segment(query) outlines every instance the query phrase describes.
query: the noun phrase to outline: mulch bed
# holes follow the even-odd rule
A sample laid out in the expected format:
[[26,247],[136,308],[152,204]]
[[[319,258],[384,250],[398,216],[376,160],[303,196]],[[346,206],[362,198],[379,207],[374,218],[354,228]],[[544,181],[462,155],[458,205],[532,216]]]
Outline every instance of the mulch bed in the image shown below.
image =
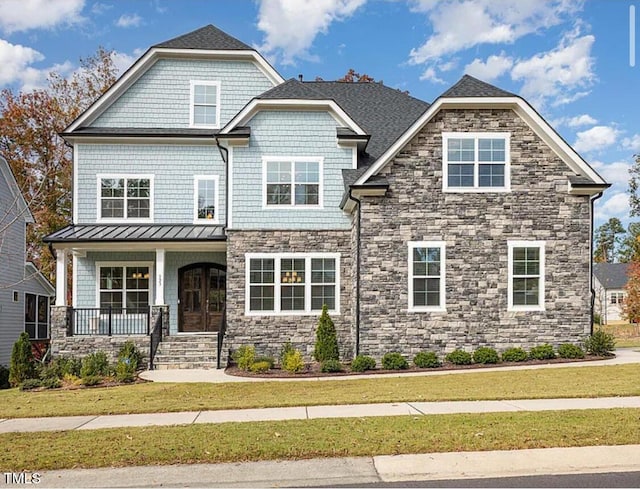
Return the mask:
[[303,378],[326,377],[356,376],[369,376],[373,374],[390,374],[445,371],[464,370],[478,370],[497,367],[541,365],[584,362],[610,359],[615,358],[615,355],[606,357],[598,356],[588,355],[582,359],[568,359],[560,358],[545,360],[529,360],[521,362],[501,362],[497,364],[483,364],[457,365],[445,362],[440,367],[432,368],[420,368],[413,366],[403,370],[394,370],[376,369],[363,372],[354,372],[348,371],[332,373],[324,373],[320,372],[320,364],[316,362],[312,363],[306,365],[305,371],[298,373],[292,373],[276,368],[263,373],[255,373],[239,369],[237,366],[233,365],[226,368],[225,373],[229,375],[241,377],[266,378]]

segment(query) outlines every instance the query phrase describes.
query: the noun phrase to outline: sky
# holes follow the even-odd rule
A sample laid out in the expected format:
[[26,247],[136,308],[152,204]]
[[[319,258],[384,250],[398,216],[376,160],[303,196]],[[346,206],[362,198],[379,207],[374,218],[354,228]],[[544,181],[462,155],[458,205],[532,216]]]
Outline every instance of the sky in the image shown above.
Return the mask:
[[113,59],[121,73],[151,46],[211,23],[261,52],[285,79],[303,75],[306,80],[340,78],[351,68],[382,81],[388,86],[408,91],[412,96],[431,102],[466,73],[525,97],[543,116],[612,186],[596,204],[596,226],[618,216],[626,227],[630,221],[640,221],[640,217],[630,218],[627,192],[629,167],[640,150],[640,48],[640,40],[634,40],[634,32],[640,18],[640,0],[31,0],[0,0],[0,89],[27,90],[45,87],[48,72],[55,71],[69,77],[78,67],[80,58],[92,56],[100,46],[113,51]]

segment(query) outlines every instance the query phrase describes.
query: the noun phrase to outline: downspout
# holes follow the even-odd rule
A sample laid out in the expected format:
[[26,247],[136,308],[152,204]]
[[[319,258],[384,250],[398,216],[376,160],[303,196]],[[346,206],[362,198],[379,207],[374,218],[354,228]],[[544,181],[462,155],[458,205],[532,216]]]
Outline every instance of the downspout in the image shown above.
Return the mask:
[[353,200],[357,205],[356,240],[356,289],[355,312],[355,356],[359,355],[360,349],[360,285],[361,263],[360,255],[361,239],[361,201],[353,196],[351,186],[349,189],[349,199]]
[[[596,294],[593,283],[593,243],[594,221],[594,202],[603,196],[603,192],[600,192],[590,199],[590,228],[589,261],[589,275],[591,296],[590,319],[590,334],[593,335],[594,313],[594,309],[596,297]],[[606,305],[606,298],[605,303]]]
[[215,141],[225,165],[225,214],[223,230],[226,235],[227,224],[228,222],[228,214],[230,202],[229,187],[229,183],[230,175],[229,177],[228,156],[228,148],[221,145],[219,139],[215,137]]

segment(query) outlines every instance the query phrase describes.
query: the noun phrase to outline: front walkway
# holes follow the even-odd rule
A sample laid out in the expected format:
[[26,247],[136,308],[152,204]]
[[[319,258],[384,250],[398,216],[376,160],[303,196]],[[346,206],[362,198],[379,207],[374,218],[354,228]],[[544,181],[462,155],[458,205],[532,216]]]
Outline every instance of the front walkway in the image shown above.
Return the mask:
[[292,381],[303,381],[346,380],[380,378],[416,376],[431,376],[457,374],[466,374],[483,372],[557,368],[571,368],[640,363],[640,349],[635,348],[616,349],[616,357],[604,360],[535,365],[510,366],[506,367],[487,367],[475,369],[443,370],[431,371],[427,370],[418,372],[401,372],[390,374],[349,375],[340,376],[284,378],[243,377],[227,375],[223,369],[218,370],[188,369],[176,369],[145,371],[140,374],[141,378],[156,382],[195,382],[214,383],[237,382]]

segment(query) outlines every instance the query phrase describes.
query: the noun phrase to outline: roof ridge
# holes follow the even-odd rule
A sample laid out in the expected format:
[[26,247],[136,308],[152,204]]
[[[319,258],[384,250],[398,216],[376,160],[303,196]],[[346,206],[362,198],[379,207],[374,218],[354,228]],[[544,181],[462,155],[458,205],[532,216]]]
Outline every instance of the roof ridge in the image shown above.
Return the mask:
[[204,26],[187,33],[178,36],[152,46],[154,48],[202,49],[217,50],[248,50],[255,51],[255,49],[236,38],[228,34],[212,24],[208,24]]
[[472,76],[468,74],[464,74],[456,83],[440,95],[440,97],[508,97],[517,96],[516,94],[512,93]]

